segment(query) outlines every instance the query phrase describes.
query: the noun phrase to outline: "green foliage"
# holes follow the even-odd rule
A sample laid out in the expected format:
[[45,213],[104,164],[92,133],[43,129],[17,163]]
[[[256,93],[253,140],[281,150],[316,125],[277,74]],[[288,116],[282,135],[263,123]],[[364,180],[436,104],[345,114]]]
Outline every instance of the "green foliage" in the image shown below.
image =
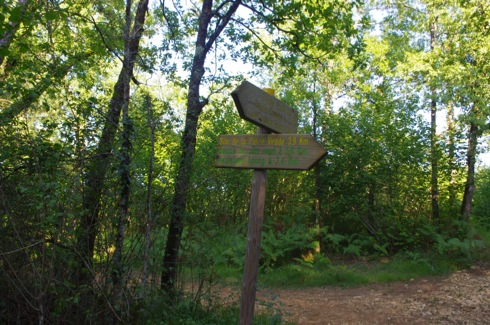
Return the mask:
[[[107,173],[98,203],[94,263],[88,273],[97,281],[77,287],[75,274],[79,267],[76,235],[89,191],[85,190],[88,167],[99,155],[96,151],[123,57],[125,8],[124,1],[28,1],[24,11],[19,1],[8,0],[0,3],[0,39],[7,41],[0,47],[0,293],[0,323],[47,323],[114,322],[112,309],[125,321],[153,323],[165,322],[178,324],[237,323],[237,309],[216,305],[208,290],[220,276],[239,283],[246,249],[246,225],[250,201],[251,171],[212,168],[218,134],[254,134],[257,127],[241,119],[229,94],[243,78],[233,71],[229,59],[257,64],[243,69],[258,77],[260,84],[276,88],[278,96],[299,112],[299,133],[313,134],[329,153],[312,171],[268,171],[265,222],[263,231],[260,280],[269,285],[356,285],[378,281],[393,281],[448,272],[488,256],[490,220],[490,168],[478,169],[471,223],[457,222],[465,178],[466,125],[470,122],[480,127],[480,138],[488,134],[490,38],[486,29],[490,14],[475,1],[406,3],[389,1],[374,1],[386,16],[370,24],[379,32],[368,36],[368,19],[357,14],[371,12],[359,1],[247,1],[247,5],[253,14],[236,16],[210,49],[213,58],[205,64],[201,101],[208,102],[198,122],[196,153],[186,199],[185,227],[180,257],[181,285],[196,284],[199,291],[172,303],[157,290],[168,227],[187,105],[187,77],[195,49],[193,45],[199,8],[180,1],[159,3],[148,18],[143,36],[158,36],[141,42],[131,85],[129,115],[133,124],[129,219],[123,255],[126,308],[111,305],[114,224],[120,210],[117,162],[122,129],[118,123],[116,139],[108,150]],[[425,113],[434,88],[439,112],[452,108],[459,113],[453,126],[438,137],[441,220],[430,220],[430,138]],[[145,289],[140,288],[139,274],[145,247],[143,237],[151,211],[150,281]],[[155,149],[152,192],[147,194],[150,158],[150,126],[155,127]],[[338,256],[357,261],[382,258],[390,263],[339,265],[331,262]],[[437,46],[430,50],[428,24],[438,16]],[[232,3],[215,1],[216,22],[225,22],[218,14]],[[153,117],[149,117],[145,101],[147,94],[153,103]],[[266,316],[263,324],[277,322],[278,314]]]
[[345,266],[339,265],[329,265],[325,268],[321,267],[316,268],[309,265],[302,265],[292,264],[281,267],[273,272],[267,272],[261,276],[261,284],[263,285],[277,287],[317,287],[329,285],[332,286],[341,286],[346,287],[363,285],[368,283],[366,277]]
[[371,236],[363,234],[354,233],[350,235],[328,234],[324,237],[331,242],[331,246],[336,253],[342,253],[348,255],[353,255],[357,257],[364,256],[371,254],[382,255],[388,255],[387,249],[388,243],[381,244],[377,243],[375,239]]
[[490,247],[490,228],[489,230],[486,224],[480,225],[482,224],[475,224],[474,226],[475,234],[474,238],[481,238],[487,246],[488,247]]
[[475,231],[473,227],[464,222],[450,220],[437,226],[426,220],[420,220],[416,222],[405,220],[400,220],[389,227],[379,236],[375,237],[369,234],[359,234],[355,233],[350,235],[332,234],[329,233],[324,236],[329,242],[325,245],[333,252],[357,257],[370,256],[389,256],[398,253],[416,256],[425,252],[433,251],[443,256],[447,256],[454,259],[460,259],[463,261],[471,261],[474,254],[485,248],[485,243]]
[[381,235],[382,240],[388,244],[388,250],[391,254],[401,251],[403,252],[408,251],[424,251],[430,249],[434,241],[434,234],[436,234],[438,230],[429,220],[421,218],[419,219],[414,219],[402,218],[398,220],[394,220],[387,226],[385,231]]
[[310,252],[308,255],[304,255],[300,258],[295,258],[294,260],[296,264],[292,264],[292,268],[296,268],[295,267],[299,269],[304,268],[312,268],[316,270],[321,270],[328,269],[332,264],[332,263],[329,258],[319,253],[314,253],[314,254]]
[[474,197],[474,207],[472,213],[474,220],[481,226],[490,229],[490,200],[488,199],[490,196],[490,167],[486,167],[478,170],[476,177],[476,189]]
[[[138,324],[157,325],[162,325],[185,324],[194,325],[223,324],[221,325],[236,324],[239,322],[239,307],[235,304],[228,306],[222,305],[218,303],[204,304],[188,296],[181,296],[178,300],[169,301],[167,297],[160,292],[159,292],[147,297],[134,307],[132,322],[137,322]],[[258,313],[254,319],[254,324],[271,325],[282,323],[280,310],[275,313]]]
[[427,254],[407,252],[403,252],[391,258],[388,262],[378,263],[368,267],[363,270],[370,282],[380,282],[384,283],[398,281],[404,281],[422,277],[446,275],[457,270],[458,266],[457,262],[431,254]]
[[461,240],[458,238],[451,238],[447,240],[441,239],[443,238],[438,238],[436,246],[438,252],[442,255],[447,254],[445,255],[454,254],[462,254],[467,257],[471,257],[471,250],[479,248],[483,248],[484,246],[483,242],[479,240],[471,240],[469,239]]
[[396,281],[403,281],[421,277],[445,275],[456,270],[461,264],[459,260],[455,259],[452,260],[438,255],[406,252],[408,253],[400,253],[390,259],[383,258],[379,260],[369,261],[356,261],[344,263],[324,263],[320,257],[317,262],[310,263],[290,264],[282,267],[272,272],[267,272],[261,276],[261,284],[266,286],[283,287],[313,287],[330,286],[355,287],[372,283],[388,283]]
[[[260,260],[260,267],[265,270],[271,270],[299,257],[303,254],[312,251],[317,245],[313,240],[311,233],[306,227],[297,225],[287,229],[285,232],[277,232],[272,228],[265,229],[262,233],[261,251]],[[227,230],[223,231],[212,229],[202,229],[203,232],[197,232],[194,228],[194,241],[191,246],[198,248],[201,252],[200,256],[206,256],[211,259],[208,266],[214,265],[218,267],[223,266],[231,266],[235,272],[240,272],[243,267],[246,249],[246,239],[245,235],[235,233]],[[184,256],[189,255],[189,260],[198,261],[195,256],[195,251],[184,250]],[[207,266],[201,263],[195,263],[199,267],[205,267]],[[207,251],[202,252],[203,248]],[[200,239],[204,239],[203,243]]]
[[216,261],[217,263],[224,262],[223,265],[229,265],[233,266],[237,270],[242,270],[245,257],[246,245],[246,237],[242,235],[228,235],[222,237],[221,243],[224,245],[218,245],[215,251]]
[[474,228],[466,223],[461,221],[453,221],[449,226],[449,227],[440,233],[434,233],[435,242],[434,246],[439,254],[455,259],[459,259],[464,263],[470,263],[473,259],[474,254],[486,248],[486,244],[483,239],[478,238]]
[[296,224],[295,226],[289,227],[283,232],[276,232],[273,228],[265,229],[262,234],[261,253],[261,267],[266,269],[276,267],[298,257],[307,251],[315,248],[314,244],[307,228]]

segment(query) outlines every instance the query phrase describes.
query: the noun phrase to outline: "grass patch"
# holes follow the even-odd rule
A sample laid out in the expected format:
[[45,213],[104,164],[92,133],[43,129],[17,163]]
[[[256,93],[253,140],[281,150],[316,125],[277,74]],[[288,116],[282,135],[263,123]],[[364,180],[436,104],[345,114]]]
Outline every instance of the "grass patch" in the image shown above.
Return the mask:
[[399,254],[390,260],[385,258],[379,261],[353,261],[342,264],[318,267],[314,264],[304,263],[289,265],[276,270],[270,270],[263,272],[260,276],[260,281],[261,285],[273,287],[288,287],[292,288],[309,287],[335,286],[346,287],[357,287],[363,285],[374,283],[386,283],[398,281],[403,281],[430,276],[439,276],[448,274],[457,270],[458,266],[455,262],[434,256],[428,256]]
[[365,273],[368,278],[370,283],[385,283],[397,281],[402,281],[431,276],[440,276],[449,274],[457,270],[458,266],[451,261],[433,256],[432,258],[419,256],[415,258],[413,256],[397,255],[388,263],[374,263]]
[[260,282],[262,285],[274,287],[290,287],[294,288],[307,287],[336,286],[348,287],[359,286],[368,283],[368,279],[362,274],[346,266],[340,265],[330,267],[324,270],[311,268],[300,265],[289,265],[276,270],[272,270],[260,275]]
[[228,285],[240,285],[242,280],[243,272],[243,270],[236,267],[226,266],[219,266],[216,270],[216,275],[220,282],[221,282]]

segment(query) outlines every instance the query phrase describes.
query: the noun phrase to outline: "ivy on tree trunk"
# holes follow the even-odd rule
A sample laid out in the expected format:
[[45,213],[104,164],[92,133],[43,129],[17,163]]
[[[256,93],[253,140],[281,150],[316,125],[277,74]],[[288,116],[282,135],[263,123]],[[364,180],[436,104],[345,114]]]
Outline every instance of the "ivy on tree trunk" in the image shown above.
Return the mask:
[[[187,100],[187,110],[184,130],[181,141],[181,150],[182,150],[174,192],[171,211],[171,220],[169,226],[169,231],[164,254],[163,265],[163,270],[161,276],[161,288],[171,293],[175,290],[176,274],[181,239],[185,218],[187,197],[195,152],[198,121],[204,107],[207,103],[207,100],[201,100],[200,95],[200,87],[205,71],[204,65],[207,55],[222,32],[241,3],[241,0],[232,1],[225,14],[221,15],[218,11],[213,11],[213,0],[204,0],[202,4],[201,11],[198,20],[198,26],[195,51],[191,70]],[[213,17],[219,16],[218,23],[212,33],[209,33],[209,28]]]
[[[464,221],[469,222],[472,207],[473,195],[476,188],[475,183],[475,173],[476,157],[478,137],[479,130],[478,126],[475,121],[470,121],[470,127],[468,137],[467,160],[467,176],[463,198],[461,209],[461,219]],[[475,107],[472,109],[475,110]]]
[[[431,147],[431,198],[432,216],[432,220],[439,220],[439,197],[438,174],[438,151],[436,129],[437,131],[437,110],[436,91],[435,86],[431,86],[431,102],[430,106],[431,116],[431,131],[430,135]],[[436,34],[437,24],[435,21],[430,24],[430,43],[431,51],[434,51],[436,44]]]
[[109,160],[113,148],[113,144],[118,127],[119,121],[125,98],[125,91],[129,89],[129,84],[132,77],[134,65],[138,53],[140,40],[142,36],[145,19],[148,8],[148,0],[140,0],[136,13],[132,29],[129,35],[125,39],[125,50],[122,68],[117,82],[114,87],[113,93],[105,119],[103,130],[96,149],[95,154],[88,165],[87,169],[83,200],[83,213],[77,231],[77,248],[79,256],[79,264],[74,271],[76,275],[76,283],[81,284],[88,284],[91,280],[91,268],[93,259],[95,240],[97,236],[100,210],[100,201],[104,186],[104,181],[109,165]]

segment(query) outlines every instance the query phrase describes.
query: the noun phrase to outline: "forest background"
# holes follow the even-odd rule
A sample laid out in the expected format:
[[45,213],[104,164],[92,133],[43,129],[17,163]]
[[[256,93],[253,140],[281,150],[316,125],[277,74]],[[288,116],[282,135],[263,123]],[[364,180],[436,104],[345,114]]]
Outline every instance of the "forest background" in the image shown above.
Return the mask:
[[[290,267],[291,273],[313,268],[326,274],[335,256],[352,257],[359,260],[404,257],[426,266],[438,259],[457,261],[459,266],[474,261],[476,250],[484,248],[490,228],[490,171],[488,164],[477,164],[479,154],[487,151],[490,107],[490,0],[446,1],[244,0],[163,1],[7,0],[0,5],[0,284],[0,323],[124,322],[138,321],[182,323],[213,304],[201,305],[204,289],[226,273],[240,278],[244,254],[252,171],[212,168],[219,134],[255,134],[256,127],[240,119],[230,95],[243,79],[276,90],[276,96],[299,112],[299,133],[311,134],[327,149],[327,156],[311,171],[269,171],[267,176],[266,213],[262,243],[261,274]],[[199,283],[199,294],[188,299],[181,291],[189,283]],[[211,311],[206,318],[225,314]]]

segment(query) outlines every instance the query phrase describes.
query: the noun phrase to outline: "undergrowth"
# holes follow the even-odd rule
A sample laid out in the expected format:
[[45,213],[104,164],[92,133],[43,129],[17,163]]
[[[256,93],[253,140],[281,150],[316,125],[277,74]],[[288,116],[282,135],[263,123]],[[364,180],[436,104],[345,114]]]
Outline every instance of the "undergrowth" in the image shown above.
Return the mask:
[[[361,236],[353,237],[353,241],[345,240],[346,250],[340,247],[330,254],[310,253],[291,259],[289,263],[285,263],[277,267],[271,267],[268,263],[263,264],[260,270],[259,281],[261,286],[278,287],[312,287],[331,286],[352,287],[374,283],[385,283],[408,280],[416,278],[447,275],[459,269],[468,267],[477,262],[490,265],[490,232],[485,227],[475,227],[468,230],[462,230],[466,236],[453,237],[431,234],[433,243],[431,248],[426,251],[401,251],[391,256],[383,249],[376,249],[374,254],[366,255],[357,254],[365,248],[352,248],[356,245],[364,245],[370,241],[360,241]],[[240,283],[240,277],[235,275],[241,275],[241,268],[223,265],[217,267],[218,278],[231,285]],[[339,239],[340,235],[332,238]],[[331,256],[330,260],[326,255]]]
[[355,260],[338,264],[333,263],[327,266],[318,267],[314,263],[298,263],[287,265],[276,270],[261,274],[260,279],[261,284],[265,286],[280,287],[314,287],[329,286],[354,287],[374,283],[386,283],[430,276],[438,276],[448,274],[456,270],[458,267],[457,263],[439,257],[407,254],[399,254],[391,258],[382,258],[376,261]]
[[[421,230],[418,236],[420,243],[413,241],[413,245],[406,249],[400,249],[391,255],[387,245],[382,245],[365,234],[357,234],[348,236],[324,233],[324,240],[329,240],[329,249],[324,253],[318,253],[318,238],[306,228],[297,226],[292,230],[281,233],[275,233],[269,229],[264,233],[258,283],[260,287],[304,288],[329,286],[356,287],[368,284],[402,281],[433,276],[443,276],[462,268],[468,267],[477,262],[490,264],[490,251],[489,247],[490,233],[487,227],[462,227],[455,223],[436,231],[428,227]],[[217,283],[236,288],[235,293],[239,294],[243,273],[243,259],[245,252],[245,237],[241,235],[227,235],[218,231],[208,233],[204,237],[200,232],[184,245],[187,252],[194,252],[187,257],[182,277],[183,281],[194,282],[198,280],[205,281],[210,288],[214,287]],[[237,298],[232,305],[222,305],[219,298],[206,300],[205,296],[183,299],[177,303],[171,303],[157,295],[144,303],[143,307],[136,314],[147,324],[238,324],[239,308]],[[255,316],[254,324],[282,324],[281,306],[265,306],[268,313]]]
[[[207,325],[211,324],[222,325],[236,324],[239,323],[239,307],[236,302],[230,305],[221,304],[213,301],[209,301],[205,303],[195,300],[194,297],[184,296],[172,301],[160,292],[156,292],[152,296],[146,297],[133,313],[133,319],[134,323],[150,325],[175,325],[179,324],[192,325]],[[269,311],[257,313],[254,318],[254,324],[267,325],[284,324],[282,320],[282,314],[278,311],[273,309]]]

